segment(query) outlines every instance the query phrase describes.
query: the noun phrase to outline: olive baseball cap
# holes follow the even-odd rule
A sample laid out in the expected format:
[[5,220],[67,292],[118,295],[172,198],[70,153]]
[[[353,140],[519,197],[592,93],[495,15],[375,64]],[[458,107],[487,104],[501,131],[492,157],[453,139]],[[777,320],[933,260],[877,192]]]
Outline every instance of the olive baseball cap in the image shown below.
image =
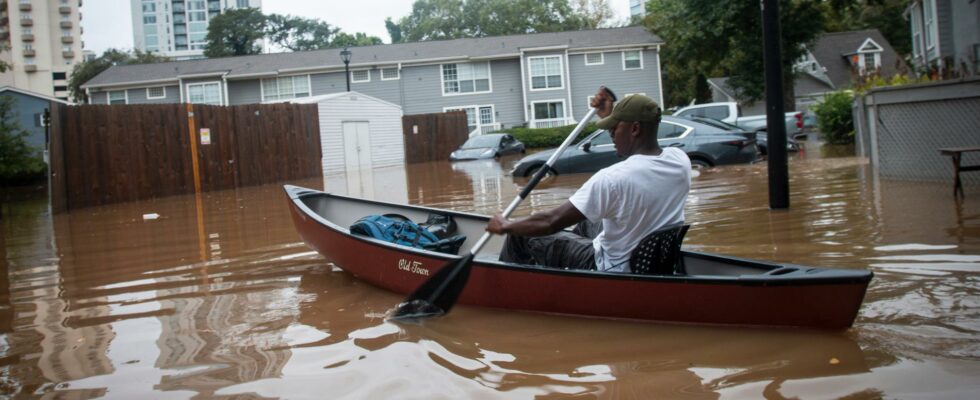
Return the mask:
[[605,129],[612,129],[619,121],[632,122],[656,122],[661,120],[661,110],[658,104],[652,99],[644,95],[635,94],[628,96],[615,105],[610,115],[599,120],[596,124],[598,128]]

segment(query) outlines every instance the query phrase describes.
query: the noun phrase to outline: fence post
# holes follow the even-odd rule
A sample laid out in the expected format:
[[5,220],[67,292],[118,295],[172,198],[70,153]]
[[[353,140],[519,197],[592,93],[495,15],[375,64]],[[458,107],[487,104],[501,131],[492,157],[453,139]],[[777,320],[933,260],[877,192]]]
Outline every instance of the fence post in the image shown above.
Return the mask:
[[197,136],[195,122],[195,117],[193,104],[187,102],[186,107],[188,122],[188,127],[190,142],[191,155],[194,189],[195,187],[195,193],[200,193],[201,191],[200,170],[198,156]]

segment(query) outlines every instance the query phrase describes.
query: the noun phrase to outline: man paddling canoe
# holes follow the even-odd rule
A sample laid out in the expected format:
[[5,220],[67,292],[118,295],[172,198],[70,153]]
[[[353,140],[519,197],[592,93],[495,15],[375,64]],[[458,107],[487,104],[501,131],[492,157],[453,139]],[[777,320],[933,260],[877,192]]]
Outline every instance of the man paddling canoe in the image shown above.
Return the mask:
[[[691,160],[681,149],[673,147],[662,149],[656,139],[662,113],[659,104],[643,94],[628,96],[613,106],[613,94],[602,86],[591,103],[600,119],[596,126],[609,131],[618,156],[626,159],[596,173],[562,205],[523,219],[509,220],[498,214],[491,219],[486,231],[507,235],[506,243],[500,254],[500,261],[556,267],[629,273],[629,257],[631,252],[644,237],[662,227],[684,222],[684,207],[690,187]],[[578,224],[573,232],[562,231],[573,224]]]

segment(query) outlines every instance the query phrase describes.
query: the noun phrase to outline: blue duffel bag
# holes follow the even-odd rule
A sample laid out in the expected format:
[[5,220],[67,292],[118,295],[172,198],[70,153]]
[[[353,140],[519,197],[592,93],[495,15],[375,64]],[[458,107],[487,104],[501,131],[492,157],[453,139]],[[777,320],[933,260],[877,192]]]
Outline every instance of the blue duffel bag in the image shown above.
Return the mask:
[[[462,235],[447,235],[441,239],[432,232],[407,218],[397,214],[385,214],[383,215],[369,215],[361,218],[349,227],[351,233],[411,247],[451,254],[456,254],[466,238]],[[455,224],[451,224],[454,229]]]

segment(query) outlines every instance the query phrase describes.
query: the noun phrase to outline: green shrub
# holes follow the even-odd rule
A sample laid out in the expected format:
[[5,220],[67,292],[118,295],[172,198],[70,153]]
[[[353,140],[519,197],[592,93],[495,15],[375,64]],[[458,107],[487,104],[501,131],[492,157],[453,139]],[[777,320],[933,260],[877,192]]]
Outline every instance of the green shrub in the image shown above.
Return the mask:
[[815,105],[812,109],[816,115],[819,129],[827,143],[832,144],[849,144],[854,143],[853,117],[852,113],[853,95],[846,91],[839,91],[829,94],[824,97],[823,101]]
[[[510,134],[523,143],[524,143],[526,148],[547,148],[560,146],[564,140],[574,129],[576,125],[568,125],[566,126],[551,128],[512,128],[500,131]],[[578,141],[592,133],[597,129],[594,123],[589,123],[583,129],[575,140]]]

